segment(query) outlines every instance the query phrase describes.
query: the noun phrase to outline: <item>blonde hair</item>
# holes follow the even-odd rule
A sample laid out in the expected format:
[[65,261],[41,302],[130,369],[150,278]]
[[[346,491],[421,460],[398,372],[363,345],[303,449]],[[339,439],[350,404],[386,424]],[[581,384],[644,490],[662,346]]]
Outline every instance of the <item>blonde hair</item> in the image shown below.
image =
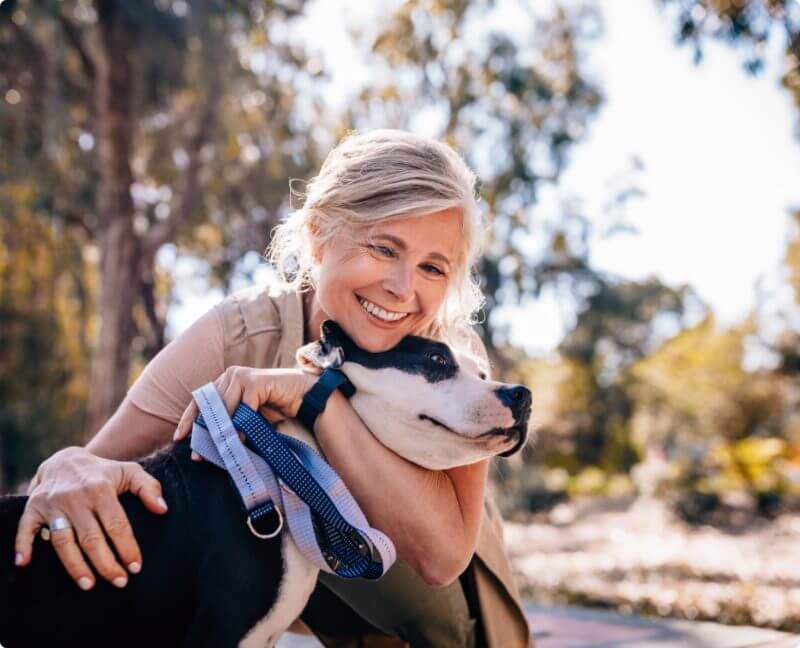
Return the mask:
[[457,208],[462,216],[462,246],[448,284],[448,293],[433,325],[419,334],[447,340],[456,329],[472,324],[484,302],[484,297],[471,271],[481,252],[485,228],[476,198],[475,175],[457,153],[444,143],[399,130],[382,129],[350,133],[327,156],[318,175],[307,184],[305,192],[291,192],[304,198],[302,207],[294,211],[273,230],[273,236],[266,255],[287,288],[302,291],[316,287],[317,265],[312,256],[312,243],[323,246],[341,234],[391,219],[411,216],[420,217],[447,209]]

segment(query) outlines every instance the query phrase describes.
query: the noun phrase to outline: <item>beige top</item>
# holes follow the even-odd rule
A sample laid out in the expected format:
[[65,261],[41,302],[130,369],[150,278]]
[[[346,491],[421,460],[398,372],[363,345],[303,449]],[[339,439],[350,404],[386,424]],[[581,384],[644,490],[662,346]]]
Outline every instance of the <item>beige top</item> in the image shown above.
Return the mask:
[[[305,329],[302,294],[272,286],[250,288],[227,297],[160,352],[147,366],[128,392],[128,398],[138,408],[157,417],[177,424],[190,401],[193,390],[217,378],[229,366],[238,365],[267,368],[287,368],[295,366],[295,353],[303,345]],[[507,648],[533,645],[502,541],[502,520],[491,498],[487,498],[477,543],[476,582],[484,626],[490,647]],[[468,331],[464,340],[468,348],[485,358],[485,350],[474,332]]]
[[221,375],[228,366],[279,367],[286,368],[295,366],[295,352],[303,344],[304,326],[302,296],[296,293],[283,293],[277,288],[252,287],[230,296],[201,317],[182,334],[163,349],[149,363],[128,392],[129,401],[143,411],[176,424],[191,400],[192,391]]

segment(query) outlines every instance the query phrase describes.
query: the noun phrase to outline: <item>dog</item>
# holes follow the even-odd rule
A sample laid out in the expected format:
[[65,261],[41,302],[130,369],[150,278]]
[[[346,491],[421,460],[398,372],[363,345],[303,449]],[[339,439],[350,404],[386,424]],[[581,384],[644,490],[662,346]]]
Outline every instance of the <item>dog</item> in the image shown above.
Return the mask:
[[[9,648],[52,646],[104,646],[181,645],[195,647],[272,646],[302,611],[316,583],[318,572],[300,553],[288,532],[269,540],[259,539],[247,529],[241,502],[226,473],[205,462],[191,461],[188,438],[140,462],[161,484],[170,512],[162,517],[151,514],[130,492],[120,497],[148,566],[120,590],[101,579],[88,593],[79,590],[63,568],[54,550],[37,537],[32,563],[23,569],[13,566],[15,532],[27,497],[0,497],[0,572],[0,645]],[[350,402],[362,420],[384,445],[422,467],[440,470],[515,451],[526,444],[532,397],[527,387],[487,381],[477,358],[426,338],[407,336],[392,350],[373,354],[359,349],[337,324],[327,320],[322,326],[321,340],[298,349],[297,360],[304,370],[319,373],[330,366],[341,369],[357,389]],[[317,448],[312,435],[298,422],[290,419],[277,426],[280,433],[294,436]]]

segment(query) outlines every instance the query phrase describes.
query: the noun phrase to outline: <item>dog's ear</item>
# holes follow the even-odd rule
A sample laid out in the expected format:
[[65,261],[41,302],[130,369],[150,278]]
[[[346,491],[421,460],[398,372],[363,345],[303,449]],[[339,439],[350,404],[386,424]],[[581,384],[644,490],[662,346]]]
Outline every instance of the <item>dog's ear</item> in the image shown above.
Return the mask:
[[343,364],[345,357],[345,349],[352,343],[339,325],[331,320],[326,320],[321,327],[321,339],[317,342],[310,343],[297,350],[296,359],[301,368],[312,373],[320,374],[325,368],[338,368]]
[[321,341],[326,348],[331,348],[340,347],[345,353],[355,345],[349,337],[339,325],[332,320],[326,320],[321,324],[320,331]]
[[296,353],[296,361],[300,368],[308,373],[316,374],[320,374],[324,368],[324,360],[321,343],[319,342],[313,342],[299,348]]

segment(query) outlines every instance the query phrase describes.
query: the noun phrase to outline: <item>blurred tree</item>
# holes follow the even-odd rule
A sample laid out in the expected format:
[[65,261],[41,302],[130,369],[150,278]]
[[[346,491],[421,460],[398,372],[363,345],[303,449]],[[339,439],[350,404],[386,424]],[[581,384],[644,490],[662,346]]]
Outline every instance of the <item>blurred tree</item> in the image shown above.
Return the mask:
[[[792,223],[792,233],[787,245],[784,261],[788,271],[788,279],[794,295],[794,299],[796,303],[800,304],[800,208],[791,215]],[[798,363],[797,369],[800,370],[800,363]]]
[[[797,134],[800,138],[800,3],[795,0],[658,0],[677,25],[676,38],[678,43],[692,45],[697,63],[702,60],[704,44],[709,38],[724,42],[744,52],[744,69],[756,75],[762,71],[768,44],[778,38],[785,53],[781,84],[790,94],[797,110],[798,121]],[[800,443],[797,433],[797,413],[800,409],[800,356],[797,349],[800,339],[795,312],[800,302],[800,214],[795,206],[792,214],[793,228],[784,259],[787,281],[794,294],[795,305],[782,305],[777,313],[769,314],[770,318],[782,318],[783,330],[776,333],[774,323],[769,327],[758,327],[755,333],[761,346],[773,352],[777,360],[775,371],[759,370],[748,380],[759,380],[759,394],[768,390],[761,382],[768,384],[771,391],[777,394],[769,424],[775,436],[788,438],[795,444]],[[753,424],[746,428],[752,433],[759,433],[759,426]]]
[[541,460],[550,465],[559,465],[574,473],[586,466],[600,466],[609,473],[627,471],[638,458],[638,450],[632,441],[630,423],[636,404],[627,386],[629,371],[656,350],[665,340],[688,325],[690,307],[705,309],[694,292],[687,286],[672,289],[653,278],[642,282],[613,281],[594,272],[573,277],[589,284],[571,292],[583,292],[589,296],[582,301],[575,324],[558,347],[559,357],[554,360],[521,362],[511,373],[512,377],[531,385],[536,395],[536,420],[540,427],[537,448]]
[[[783,319],[783,329],[774,341],[765,341],[766,346],[776,353],[780,359],[778,364],[777,371],[786,380],[794,383],[796,391],[800,391],[800,334],[794,317],[784,309],[781,315]],[[800,306],[800,210],[795,210],[791,217],[792,221],[790,234],[783,261],[786,268],[786,277],[794,298],[794,311]],[[800,396],[796,400],[800,410]]]
[[749,321],[728,330],[718,330],[713,315],[708,315],[701,323],[678,334],[649,356],[636,363],[627,377],[627,388],[636,401],[636,432],[640,446],[651,440],[661,445],[688,448],[694,443],[715,439],[738,440],[749,435],[775,433],[763,427],[771,411],[776,411],[775,392],[758,375],[746,372],[742,367],[745,337],[753,333],[753,323]]
[[600,465],[609,470],[627,470],[637,457],[630,451],[629,424],[633,404],[621,383],[623,372],[634,363],[651,353],[662,340],[685,327],[686,305],[700,302],[690,287],[670,288],[654,278],[641,282],[609,281],[597,275],[589,274],[581,279],[591,284],[582,291],[589,294],[575,324],[559,346],[559,351],[568,358],[591,370],[590,411],[592,416],[574,431],[574,455],[583,465]]
[[684,331],[667,342],[654,353],[634,364],[624,379],[623,386],[634,404],[631,422],[633,440],[640,449],[652,444],[666,449],[670,457],[681,465],[688,486],[710,488],[717,491],[736,489],[758,492],[777,484],[777,474],[765,472],[766,466],[774,457],[759,457],[767,447],[783,447],[781,439],[786,438],[794,407],[780,380],[772,370],[745,371],[742,366],[746,338],[756,331],[752,317],[727,330],[720,330],[710,314],[698,325]]
[[302,51],[290,42],[270,39],[271,28],[299,14],[295,3],[149,1],[133,3],[120,0],[70,0],[41,2],[10,0],[0,5],[0,95],[5,99],[0,110],[0,148],[5,152],[0,182],[36,178],[38,215],[79,230],[87,245],[96,247],[99,267],[96,303],[99,324],[94,343],[87,431],[90,435],[108,418],[124,395],[129,380],[133,342],[150,356],[164,344],[164,317],[169,295],[156,295],[156,252],[170,240],[205,257],[217,277],[225,281],[245,249],[263,249],[266,233],[286,204],[286,176],[303,175],[315,164],[307,126],[313,119],[313,101],[302,115],[294,111],[296,85],[315,72],[305,73]]

